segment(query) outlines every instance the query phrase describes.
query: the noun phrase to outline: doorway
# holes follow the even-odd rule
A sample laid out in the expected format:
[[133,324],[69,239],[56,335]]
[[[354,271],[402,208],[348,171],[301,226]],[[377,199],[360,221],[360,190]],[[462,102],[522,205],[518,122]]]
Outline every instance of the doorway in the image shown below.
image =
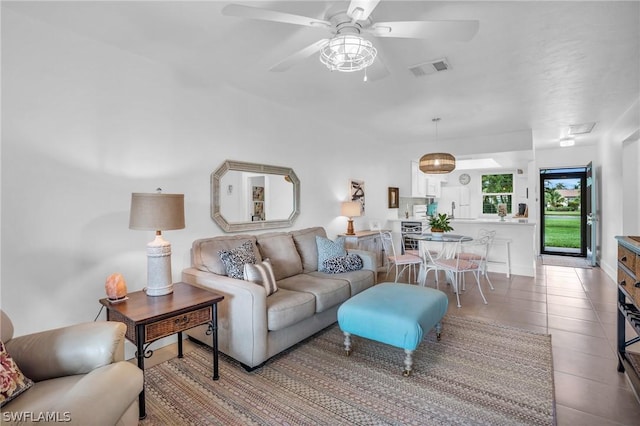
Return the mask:
[[546,254],[570,256],[587,257],[587,208],[586,204],[587,172],[587,167],[565,168],[540,169],[540,187],[543,191],[544,197],[540,204],[541,210],[540,214],[541,222],[541,253]]

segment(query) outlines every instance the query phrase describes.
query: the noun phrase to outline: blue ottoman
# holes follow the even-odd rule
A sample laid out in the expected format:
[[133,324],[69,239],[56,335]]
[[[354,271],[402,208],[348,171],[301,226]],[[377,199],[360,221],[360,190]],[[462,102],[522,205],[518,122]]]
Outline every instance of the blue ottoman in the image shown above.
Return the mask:
[[441,329],[441,321],[448,309],[448,299],[445,293],[434,289],[407,284],[386,282],[374,286],[360,293],[343,303],[338,310],[338,323],[345,336],[345,348],[347,356],[351,354],[351,335],[355,335],[404,349],[406,355],[404,360],[405,368],[402,375],[407,376],[411,374],[413,353],[423,339],[424,334],[434,327],[440,341]]

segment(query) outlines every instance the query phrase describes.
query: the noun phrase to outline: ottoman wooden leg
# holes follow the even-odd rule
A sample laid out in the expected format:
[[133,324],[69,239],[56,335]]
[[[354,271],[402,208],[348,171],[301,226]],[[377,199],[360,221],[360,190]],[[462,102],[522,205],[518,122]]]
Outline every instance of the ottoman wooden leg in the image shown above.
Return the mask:
[[405,369],[403,372],[403,376],[407,377],[411,375],[413,361],[412,359],[412,355],[414,351],[412,350],[405,349],[404,351],[406,355],[404,361]]
[[442,324],[443,323],[439,322],[435,325],[435,329],[437,340],[438,341],[440,341],[441,340],[441,336]]
[[346,356],[350,356],[351,352],[351,334],[347,332],[344,332],[344,336],[345,336],[344,340],[344,344],[345,348]]

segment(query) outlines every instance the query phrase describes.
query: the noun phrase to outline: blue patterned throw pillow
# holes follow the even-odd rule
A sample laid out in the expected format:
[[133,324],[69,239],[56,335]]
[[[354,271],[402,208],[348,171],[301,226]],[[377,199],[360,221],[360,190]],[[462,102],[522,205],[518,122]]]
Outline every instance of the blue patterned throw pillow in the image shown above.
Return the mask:
[[363,269],[363,262],[361,257],[356,254],[347,254],[346,256],[342,256],[336,257],[330,259],[326,259],[323,263],[324,272],[333,274],[353,271]]
[[244,277],[244,265],[248,263],[255,264],[256,260],[253,249],[253,245],[252,241],[248,240],[238,247],[231,250],[221,250],[217,252],[221,260],[225,266],[227,274],[230,278],[243,279]]
[[346,249],[344,248],[345,242],[344,237],[340,237],[333,241],[327,238],[319,236],[316,236],[316,240],[318,255],[318,270],[321,272],[327,272],[324,268],[324,262],[328,259],[347,255]]

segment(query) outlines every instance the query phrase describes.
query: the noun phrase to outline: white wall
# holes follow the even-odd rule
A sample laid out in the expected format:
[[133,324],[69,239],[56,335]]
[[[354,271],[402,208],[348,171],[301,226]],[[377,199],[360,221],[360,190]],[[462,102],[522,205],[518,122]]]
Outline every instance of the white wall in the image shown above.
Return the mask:
[[623,177],[622,188],[623,196],[622,200],[623,226],[623,235],[640,235],[640,167],[640,141],[638,138],[638,131],[631,138],[623,142],[622,151],[623,164],[622,169]]
[[[599,236],[599,245],[601,249],[600,265],[607,274],[615,280],[617,266],[617,243],[615,236],[624,234],[623,227],[623,199],[626,195],[623,191],[624,180],[637,178],[637,171],[635,174],[627,169],[623,171],[623,142],[637,133],[640,126],[640,101],[636,101],[618,120],[615,125],[605,136],[598,146],[597,166],[599,189],[598,193],[600,212],[599,216],[600,220],[598,232]],[[640,214],[637,210],[636,216]]]
[[164,233],[173,246],[173,280],[180,280],[180,270],[189,265],[189,249],[193,239],[222,234],[210,217],[210,174],[226,159],[293,167],[301,182],[301,213],[293,228],[323,225],[331,237],[346,230],[346,218],[339,216],[340,202],[347,198],[350,177],[366,181],[367,216],[355,219],[356,230],[366,228],[370,216],[385,217],[389,175],[373,161],[382,153],[354,151],[347,141],[366,137],[357,131],[335,127],[224,86],[194,88],[181,86],[171,70],[149,60],[43,24],[8,11],[3,11],[2,80],[2,263],[2,307],[14,319],[17,335],[94,319],[99,309],[106,277],[115,271],[123,273],[130,291],[142,289],[146,283],[145,244],[153,239],[153,233],[127,229],[131,192],[152,192],[159,186],[164,192],[185,193],[186,229]]

